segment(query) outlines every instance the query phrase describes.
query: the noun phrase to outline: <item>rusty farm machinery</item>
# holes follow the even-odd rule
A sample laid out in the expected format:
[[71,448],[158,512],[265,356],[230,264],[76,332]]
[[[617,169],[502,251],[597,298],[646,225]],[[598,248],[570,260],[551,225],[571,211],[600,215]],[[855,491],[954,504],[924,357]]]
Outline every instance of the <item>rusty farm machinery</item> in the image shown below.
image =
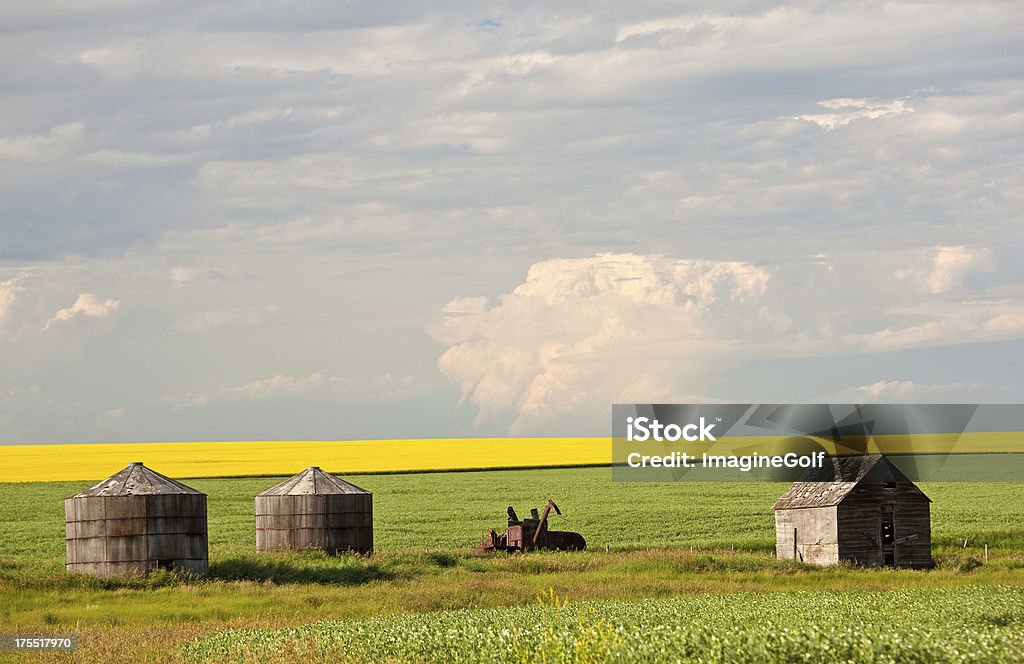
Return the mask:
[[581,534],[569,531],[554,531],[548,529],[548,518],[551,512],[561,516],[561,511],[553,501],[548,500],[542,514],[538,514],[538,509],[531,509],[531,517],[520,520],[512,506],[508,507],[508,527],[505,533],[499,534],[493,529],[486,532],[482,543],[477,547],[478,551],[486,552],[495,551],[528,551],[536,549],[557,550],[582,550],[586,548],[586,541]]

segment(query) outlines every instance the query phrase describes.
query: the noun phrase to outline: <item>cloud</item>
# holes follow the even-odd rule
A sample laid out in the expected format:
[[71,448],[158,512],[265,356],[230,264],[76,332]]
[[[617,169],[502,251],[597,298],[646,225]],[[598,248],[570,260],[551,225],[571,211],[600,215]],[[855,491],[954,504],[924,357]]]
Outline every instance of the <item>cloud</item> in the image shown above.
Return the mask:
[[936,247],[918,251],[907,252],[904,259],[906,266],[896,272],[897,278],[909,280],[916,283],[922,290],[937,295],[961,287],[968,274],[975,272],[993,272],[997,266],[994,254],[988,249],[961,245],[955,246],[940,245]]
[[174,328],[191,332],[203,332],[213,329],[228,327],[251,327],[261,324],[279,309],[273,306],[254,306],[252,307],[227,309],[197,312],[183,316],[176,321]]
[[479,423],[499,416],[504,410],[517,412],[511,430],[517,433],[568,412],[600,412],[605,404],[619,401],[670,400],[689,394],[701,362],[677,363],[679,355],[729,354],[732,341],[761,329],[785,328],[786,318],[767,314],[760,301],[771,279],[768,270],[743,262],[670,259],[666,257],[629,254],[603,254],[590,258],[556,259],[533,264],[524,282],[492,305],[479,298],[456,298],[445,307],[445,319],[431,334],[450,346],[438,361],[439,370],[459,385],[464,399],[480,409]]
[[793,118],[814,123],[828,132],[847,125],[856,120],[888,118],[907,113],[913,113],[914,109],[909,106],[908,99],[883,100],[855,99],[842,98],[817,102],[831,112],[824,113],[800,115]]
[[42,134],[23,135],[5,138],[0,138],[0,159],[7,159],[19,161],[37,161],[48,162],[72,156],[85,134],[85,124],[79,121],[57,126]]
[[35,384],[30,386],[17,386],[5,389],[0,391],[0,402],[12,401],[16,399],[21,399],[25,398],[35,400],[40,398],[42,392],[40,387]]
[[178,287],[182,287],[190,284],[201,283],[209,283],[223,280],[227,277],[226,273],[219,269],[205,267],[187,266],[173,266],[169,268],[169,277],[173,286]]
[[[412,225],[414,239],[472,235],[507,235],[529,248],[531,233],[517,233],[530,217],[578,242],[578,230],[622,229],[622,218],[649,232],[714,233],[707,217],[725,215],[777,224],[781,207],[788,224],[840,227],[851,219],[882,229],[912,217],[901,213],[920,204],[938,213],[980,209],[975,198],[985,198],[987,220],[1012,224],[1018,148],[1020,42],[1011,5],[987,4],[982,12],[951,2],[854,7],[826,5],[736,5],[720,12],[686,11],[670,16],[659,3],[637,2],[610,12],[556,11],[540,2],[499,6],[501,29],[482,31],[494,19],[459,4],[372,14],[319,8],[317,25],[290,15],[274,21],[184,5],[144,15],[127,8],[104,9],[102,21],[20,12],[7,29],[23,65],[6,73],[0,84],[31,104],[8,105],[0,158],[19,167],[0,186],[8,232],[0,252],[16,260],[91,255],[158,246],[166,233],[235,226],[271,234],[295,218],[365,219],[361,207],[382,204],[390,215],[445,216],[451,223]],[[628,195],[648,174],[676,170],[676,184],[655,197]],[[395,243],[397,234],[375,217],[364,222]],[[108,110],[121,102],[134,119],[127,125]],[[522,212],[492,219],[490,207]],[[933,223],[965,228],[942,213]],[[616,244],[593,242],[586,251],[608,250]],[[851,201],[876,207],[866,216]],[[665,224],[684,212],[687,224]],[[567,255],[580,247],[561,247],[553,255]],[[362,224],[336,228],[343,237]],[[991,180],[991,192],[973,191]]]
[[123,419],[128,414],[128,409],[124,406],[112,408],[96,418],[96,425],[107,425],[115,423]]
[[1024,338],[1024,297],[992,299],[936,300],[904,308],[892,308],[887,311],[888,317],[892,322],[878,329],[864,333],[847,335],[843,337],[849,348],[865,352],[888,352],[906,349],[1008,340]]
[[319,398],[351,400],[390,400],[407,394],[415,380],[410,376],[396,377],[389,374],[383,374],[370,378],[333,376],[315,372],[305,376],[278,375],[236,386],[205,392],[192,392],[169,395],[154,400],[153,404],[173,406],[177,410],[190,407],[200,408],[217,403],[257,400],[272,400],[311,396]]
[[960,403],[968,401],[985,387],[975,382],[956,382],[941,384],[925,384],[907,380],[880,380],[870,384],[847,388],[825,399],[832,403]]
[[[602,418],[611,403],[714,400],[732,396],[714,392],[723,375],[746,360],[866,354],[1024,338],[1024,291],[958,291],[970,269],[990,269],[995,261],[988,249],[942,246],[924,249],[858,254],[811,255],[803,261],[765,267],[737,261],[681,260],[660,255],[604,254],[593,257],[542,261],[530,267],[525,282],[495,299],[480,296],[455,298],[442,309],[442,322],[430,333],[448,347],[438,360],[439,370],[460,388],[463,399],[479,409],[477,424],[504,420],[512,433],[544,431],[561,417]],[[858,398],[937,393],[896,380],[862,388]]]
[[[0,325],[0,375],[12,384],[36,384],[66,404],[41,405],[4,436],[45,441],[158,435],[166,439],[288,429],[329,437],[341,420],[364,436],[421,426],[454,436],[469,431],[482,403],[485,432],[522,431],[602,432],[602,404],[621,396],[732,398],[743,390],[828,392],[854,382],[837,372],[835,385],[808,386],[802,363],[856,357],[878,376],[889,376],[889,358],[871,354],[923,348],[919,362],[935,366],[953,343],[1018,340],[1024,321],[1019,290],[1024,254],[1023,40],[1014,3],[728,3],[709,9],[647,0],[594,7],[526,2],[477,6],[461,3],[359,7],[314,0],[315,12],[261,6],[251,12],[212,3],[111,3],[79,9],[36,2],[7,3],[0,54],[18,65],[0,68],[0,271],[0,282],[25,273]],[[208,392],[271,376],[413,374],[422,382],[449,348],[453,385],[467,386],[465,407],[456,407],[459,388],[423,390],[382,419],[360,403],[287,401],[290,408],[259,408],[243,423],[216,408],[178,413],[145,405],[167,392]],[[656,271],[645,296],[619,291],[644,279],[605,283],[601,274],[583,274],[564,283],[596,292],[559,294],[563,276],[535,274],[549,291],[513,293],[533,263],[609,253],[649,257],[661,253],[708,262],[688,276]],[[38,330],[83,290],[134,303],[131,318],[85,348]],[[967,347],[948,353],[963,372],[979,371],[989,383],[1013,383],[1011,362],[965,361],[989,349]],[[742,297],[716,286],[705,296],[713,264],[739,264],[768,275],[763,289],[742,289],[744,274],[726,267]],[[119,404],[131,409],[124,428],[96,429],[96,415]],[[451,303],[435,333],[448,340],[442,348],[422,333],[443,303]],[[982,245],[999,256],[999,269],[988,273]],[[250,306],[280,302],[287,317]],[[691,291],[671,300],[660,283]],[[781,374],[766,389],[765,363]],[[225,382],[209,383],[212,366]]]
[[56,323],[69,321],[79,316],[90,318],[100,318],[105,317],[117,311],[120,306],[120,301],[115,299],[99,300],[93,293],[81,293],[71,307],[58,310],[43,328],[44,332]]
[[979,270],[991,272],[995,269],[995,262],[993,254],[988,249],[973,249],[963,246],[941,246],[937,248],[933,269],[926,279],[931,293],[942,293],[961,285],[966,275],[972,271]]
[[24,289],[17,285],[22,277],[15,277],[15,278],[0,282],[0,318],[5,317],[16,299],[17,293]]

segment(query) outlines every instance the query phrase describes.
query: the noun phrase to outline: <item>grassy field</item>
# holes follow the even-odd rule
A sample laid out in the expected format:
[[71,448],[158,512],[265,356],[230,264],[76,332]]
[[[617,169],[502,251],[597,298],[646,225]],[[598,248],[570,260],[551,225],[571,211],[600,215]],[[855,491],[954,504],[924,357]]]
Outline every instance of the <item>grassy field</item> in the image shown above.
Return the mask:
[[530,607],[394,616],[369,620],[325,622],[297,629],[260,630],[244,629],[223,632],[187,645],[185,655],[198,662],[261,662],[274,661],[333,662],[345,659],[361,661],[531,662],[680,661],[763,662],[833,661],[852,662],[948,662],[971,661],[1006,662],[1024,660],[1024,588],[974,588],[951,590],[911,590],[884,592],[823,592],[707,595],[639,602],[587,602],[567,604],[552,594]]
[[[971,593],[977,586],[1024,587],[1024,529],[1020,517],[1024,484],[926,484],[922,487],[933,500],[934,549],[938,566],[932,571],[863,570],[850,567],[819,569],[775,560],[772,502],[786,487],[776,484],[647,484],[611,482],[609,468],[562,469],[362,476],[355,482],[374,492],[376,555],[332,558],[314,554],[255,554],[252,496],[281,478],[201,479],[189,483],[209,494],[211,576],[200,581],[159,574],[143,579],[98,580],[63,573],[63,498],[87,486],[88,482],[0,484],[0,616],[6,632],[82,633],[82,661],[115,660],[131,647],[134,660],[164,661],[188,640],[233,628],[269,630],[319,621],[349,620],[457,609],[483,610],[530,604],[550,589],[568,600],[612,600],[628,602],[702,594],[845,590]],[[521,514],[551,496],[565,512],[551,527],[580,531],[591,546],[587,552],[488,557],[471,552],[485,528],[503,526],[505,506],[513,504]],[[1006,627],[1020,624],[1011,610]],[[989,561],[984,561],[983,545],[989,544]]]

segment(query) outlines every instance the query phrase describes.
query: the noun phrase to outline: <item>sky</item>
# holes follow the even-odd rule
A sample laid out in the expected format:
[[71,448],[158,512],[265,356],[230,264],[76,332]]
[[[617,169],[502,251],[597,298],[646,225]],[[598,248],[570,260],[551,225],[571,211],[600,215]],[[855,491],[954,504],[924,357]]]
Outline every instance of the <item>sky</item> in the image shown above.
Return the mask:
[[609,435],[612,403],[1024,402],[1024,2],[718,2],[411,3],[125,2],[0,2],[0,444],[151,441]]

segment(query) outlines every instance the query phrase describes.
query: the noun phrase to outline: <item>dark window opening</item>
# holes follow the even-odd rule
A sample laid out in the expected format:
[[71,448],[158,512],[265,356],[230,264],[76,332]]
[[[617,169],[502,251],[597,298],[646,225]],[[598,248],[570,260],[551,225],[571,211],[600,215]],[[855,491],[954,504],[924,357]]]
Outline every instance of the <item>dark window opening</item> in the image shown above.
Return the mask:
[[168,560],[160,559],[156,561],[156,568],[164,570],[173,570],[173,560]]
[[897,483],[893,481],[894,482],[885,482],[884,484],[884,488],[887,489],[896,489],[897,487]]
[[882,523],[882,542],[883,546],[891,546],[895,543],[894,524],[890,522]]

